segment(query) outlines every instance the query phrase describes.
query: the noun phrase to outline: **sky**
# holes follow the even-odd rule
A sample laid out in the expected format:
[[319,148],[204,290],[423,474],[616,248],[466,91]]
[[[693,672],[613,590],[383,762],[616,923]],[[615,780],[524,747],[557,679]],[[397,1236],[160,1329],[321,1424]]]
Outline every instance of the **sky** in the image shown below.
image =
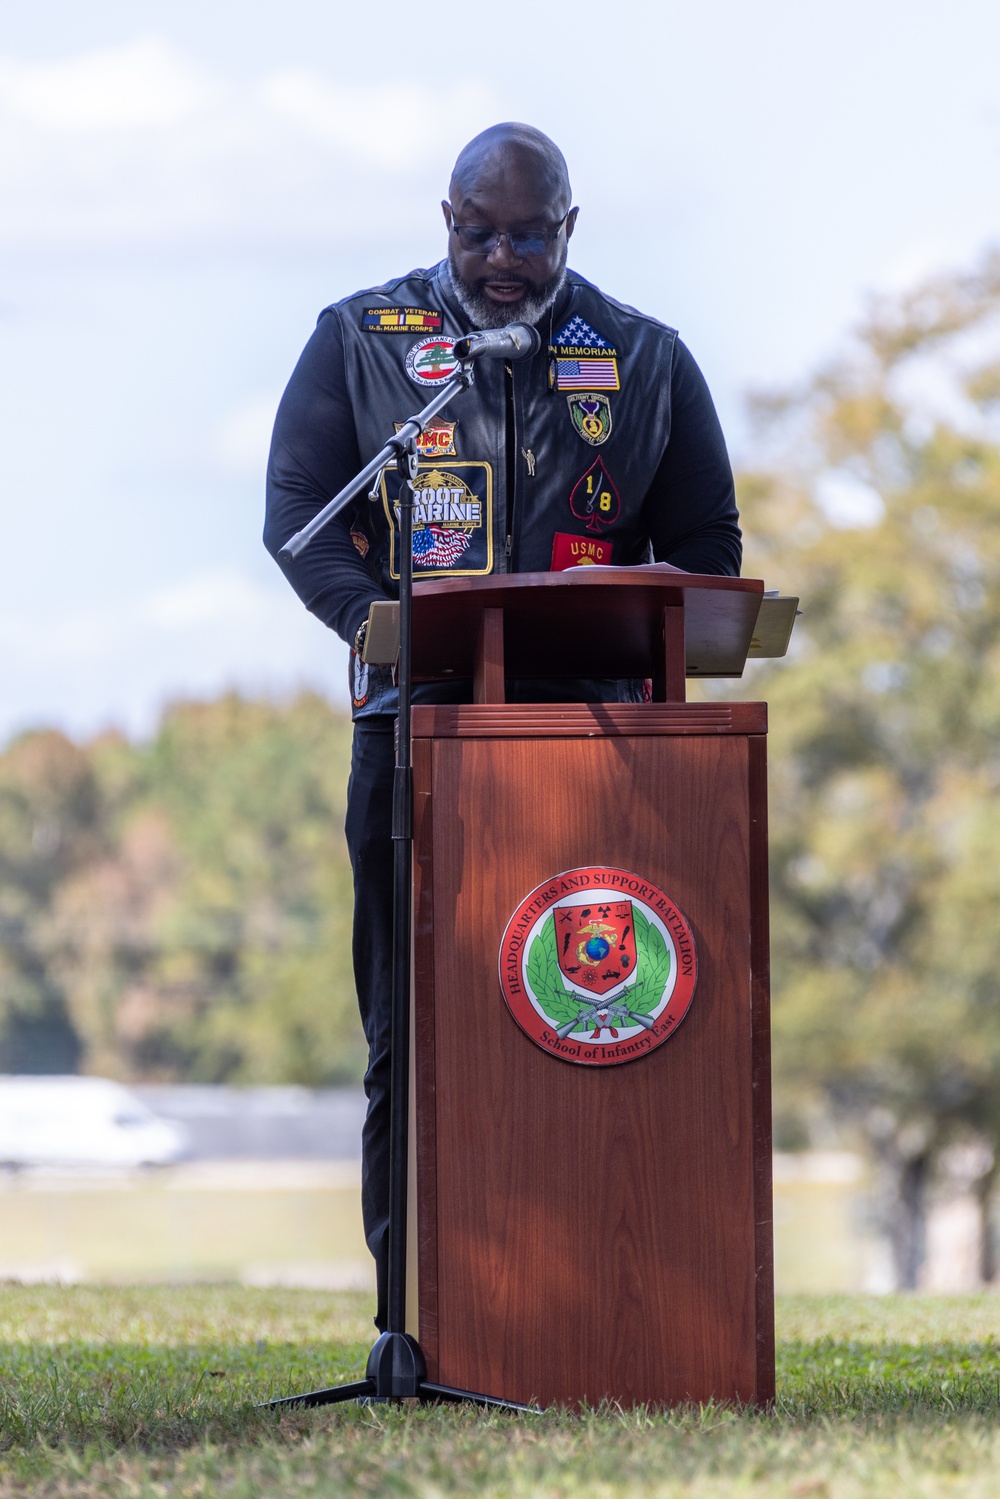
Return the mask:
[[0,738],[43,724],[84,736],[112,726],[145,735],[167,701],[225,690],[284,693],[309,685],[344,701],[347,649],[304,611],[259,543],[270,423],[285,382],[322,306],[444,254],[440,204],[456,152],[473,133],[500,119],[527,119],[552,135],[567,155],[580,216],[570,263],[614,295],[678,327],[707,375],[736,459],[745,450],[744,393],[796,380],[837,347],[873,292],[897,291],[935,269],[966,266],[1000,239],[1000,5],[980,0],[699,0],[699,4],[509,1],[502,9],[244,0],[36,0],[0,14],[0,444],[5,545],[0,548]]

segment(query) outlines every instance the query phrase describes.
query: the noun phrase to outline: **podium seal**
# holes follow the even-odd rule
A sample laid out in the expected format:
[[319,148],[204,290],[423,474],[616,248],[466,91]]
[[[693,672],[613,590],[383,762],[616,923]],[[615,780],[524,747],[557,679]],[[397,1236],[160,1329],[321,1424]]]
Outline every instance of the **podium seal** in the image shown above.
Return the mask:
[[562,1060],[579,1065],[608,1066],[634,1061],[650,1053],[672,1035],[689,1008],[696,986],[697,960],[693,935],[686,919],[672,899],[656,885],[631,872],[603,865],[566,870],[533,889],[508,920],[499,951],[500,986],[514,1020],[538,1046]]

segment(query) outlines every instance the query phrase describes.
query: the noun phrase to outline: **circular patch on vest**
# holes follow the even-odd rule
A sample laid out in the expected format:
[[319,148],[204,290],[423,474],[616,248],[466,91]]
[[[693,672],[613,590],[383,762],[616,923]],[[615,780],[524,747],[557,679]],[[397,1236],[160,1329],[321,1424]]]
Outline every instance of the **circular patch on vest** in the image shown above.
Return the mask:
[[590,1066],[616,1065],[642,1058],[669,1039],[687,1012],[696,986],[697,964],[694,938],[686,918],[665,891],[639,875],[615,868],[593,866],[563,871],[532,890],[509,919],[500,947],[499,968],[503,996],[516,1022],[535,1043],[563,1061]]
[[412,380],[423,385],[440,386],[453,376],[459,369],[459,362],[454,355],[454,340],[436,335],[421,339],[412,345],[406,354],[405,363],[407,373]]

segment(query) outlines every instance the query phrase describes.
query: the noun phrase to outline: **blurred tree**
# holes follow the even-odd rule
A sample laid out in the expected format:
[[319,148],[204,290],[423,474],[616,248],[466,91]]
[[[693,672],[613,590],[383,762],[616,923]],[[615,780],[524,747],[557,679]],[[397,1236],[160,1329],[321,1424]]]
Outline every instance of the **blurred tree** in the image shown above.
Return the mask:
[[100,797],[94,774],[85,754],[60,733],[27,733],[14,742],[0,761],[0,1072],[54,1072],[75,1070],[81,1047],[68,1013],[66,995],[49,962],[53,908],[62,885],[101,856],[105,847],[100,817]]
[[[2,1046],[18,1071],[22,1015],[35,1016],[50,1040],[39,1070],[71,1070],[81,1049],[84,1070],[127,1078],[319,1084],[358,1080],[366,1052],[357,1017],[350,958],[351,880],[342,831],[350,744],[350,723],[320,698],[306,693],[287,704],[251,702],[231,694],[213,703],[180,703],[167,712],[152,743],[139,748],[112,734],[79,749],[58,735],[27,736],[0,757],[0,899],[7,945]],[[67,1038],[60,1052],[52,1039],[57,1009]]]
[[[774,1031],[779,1124],[789,1131],[817,1091],[861,1129],[879,1167],[884,1212],[901,1287],[918,1284],[928,1181],[940,1154],[955,1141],[976,1135],[1000,1152],[1000,619],[1000,256],[992,256],[974,273],[930,282],[908,296],[874,305],[848,354],[794,393],[757,402],[760,461],[741,485],[749,541],[745,569],[802,596],[804,612],[789,659],[756,670],[755,688],[771,702]],[[993,1184],[987,1151],[978,1186],[984,1201]],[[984,1220],[983,1274],[995,1269]]]

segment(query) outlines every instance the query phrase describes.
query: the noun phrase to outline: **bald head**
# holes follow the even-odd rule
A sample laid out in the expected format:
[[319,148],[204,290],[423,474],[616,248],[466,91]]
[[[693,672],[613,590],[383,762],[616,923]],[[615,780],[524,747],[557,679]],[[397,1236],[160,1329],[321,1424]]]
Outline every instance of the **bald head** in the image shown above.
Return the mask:
[[441,203],[449,235],[449,266],[453,288],[461,305],[476,328],[497,327],[517,318],[534,324],[552,307],[564,281],[567,247],[576,221],[565,159],[552,141],[533,126],[505,122],[491,127],[474,138],[460,153],[450,181],[449,199]]
[[536,128],[522,123],[506,122],[489,127],[471,140],[460,153],[452,173],[448,195],[454,205],[484,193],[521,195],[526,189],[546,204],[556,219],[566,214],[572,201],[567,165],[562,153],[552,140]]

